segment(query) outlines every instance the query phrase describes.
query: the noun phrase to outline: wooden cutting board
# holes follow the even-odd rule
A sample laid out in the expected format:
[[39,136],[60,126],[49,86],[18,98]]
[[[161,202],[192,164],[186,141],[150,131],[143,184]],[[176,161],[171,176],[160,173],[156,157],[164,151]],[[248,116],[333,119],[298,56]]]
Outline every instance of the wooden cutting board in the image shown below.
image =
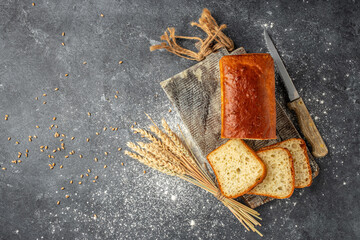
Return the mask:
[[[222,56],[230,54],[225,48],[220,50],[208,56],[205,60],[166,80],[160,83],[171,102],[180,115],[184,124],[188,129],[193,141],[199,149],[202,157],[207,157],[205,156],[228,140],[221,138],[221,89],[220,84],[219,61]],[[277,122],[277,139],[273,140],[246,140],[246,143],[256,151],[260,148],[277,142],[291,138],[301,138],[293,124],[286,114],[281,105],[277,102],[276,106]],[[245,195],[241,197],[249,207],[254,208],[272,200],[272,198],[253,195]],[[309,151],[308,152],[314,179],[318,174],[320,169]],[[238,48],[231,53],[231,55],[237,55],[246,53],[244,48]]]

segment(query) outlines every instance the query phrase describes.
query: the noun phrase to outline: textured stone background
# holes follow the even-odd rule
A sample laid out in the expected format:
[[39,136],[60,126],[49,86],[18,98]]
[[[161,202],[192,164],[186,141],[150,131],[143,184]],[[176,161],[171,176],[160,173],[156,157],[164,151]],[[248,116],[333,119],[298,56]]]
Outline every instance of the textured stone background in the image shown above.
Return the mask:
[[[169,113],[170,104],[158,83],[195,64],[163,51],[149,52],[149,46],[159,43],[159,37],[168,26],[174,26],[180,35],[198,35],[203,33],[188,24],[192,21],[197,21],[204,7],[209,8],[218,22],[228,24],[226,32],[234,41],[237,47],[242,46],[249,52],[267,52],[262,33],[265,26],[274,40],[293,79],[327,144],[330,152],[328,156],[318,160],[321,171],[310,188],[297,190],[290,199],[274,201],[257,209],[263,218],[260,230],[267,239],[360,239],[359,197],[359,82],[360,62],[359,57],[360,5],[358,1],[297,1],[290,4],[285,1],[121,1],[109,0],[51,1],[36,0],[33,7],[31,1],[1,0],[0,6],[0,164],[6,171],[0,170],[0,239],[260,239],[256,234],[247,232],[224,206],[207,193],[180,180],[155,172],[124,156],[116,149],[134,138],[129,128],[135,122],[144,127],[150,123],[142,112],[147,111],[157,122],[163,115],[173,127],[181,121],[174,111]],[[55,159],[51,159],[38,148],[48,144],[51,150],[61,145],[59,139],[52,136],[57,131],[65,134],[66,151],[54,153]],[[277,82],[277,96],[285,102],[286,96],[281,82]],[[18,152],[23,152],[22,163],[12,165],[11,160],[17,159]],[[101,131],[105,127],[118,127],[118,131]],[[77,153],[67,159],[63,157],[73,149]],[[89,177],[80,178],[88,169],[92,171]],[[31,142],[27,141],[30,134],[38,136]],[[55,168],[50,171],[48,163],[56,162]],[[58,125],[58,129],[47,129],[52,124]],[[91,182],[95,175],[100,176],[96,183]],[[29,158],[24,157],[25,149],[29,149]],[[3,120],[5,113],[9,115],[8,121]],[[100,161],[94,162],[93,157],[98,157]],[[113,96],[119,90],[118,99]]]

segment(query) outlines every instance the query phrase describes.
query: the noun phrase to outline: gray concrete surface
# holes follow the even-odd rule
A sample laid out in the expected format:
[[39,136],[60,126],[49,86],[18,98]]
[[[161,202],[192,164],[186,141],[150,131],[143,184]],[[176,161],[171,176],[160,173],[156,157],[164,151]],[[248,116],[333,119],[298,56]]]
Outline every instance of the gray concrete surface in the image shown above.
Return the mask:
[[[30,1],[2,0],[0,7],[0,166],[8,170],[0,170],[0,239],[260,239],[255,233],[246,232],[232,214],[214,198],[202,190],[178,179],[169,177],[149,169],[123,155],[117,148],[124,147],[127,141],[137,139],[131,134],[130,127],[135,121],[144,128],[150,123],[144,114],[144,110],[157,121],[165,117],[173,127],[181,121],[175,111],[169,112],[170,104],[158,83],[195,64],[163,51],[149,52],[149,46],[160,42],[159,37],[168,26],[174,26],[180,35],[197,35],[202,33],[188,24],[192,21],[197,21],[204,7],[208,7],[219,23],[225,23],[229,26],[225,31],[234,41],[237,47],[243,46],[249,52],[267,52],[262,34],[265,26],[274,40],[291,76],[329,147],[329,156],[317,160],[322,171],[311,187],[295,191],[291,199],[275,201],[258,208],[263,220],[260,229],[266,239],[360,239],[359,196],[359,57],[360,5],[358,1],[245,1],[118,1],[114,0],[52,1],[34,0],[35,6]],[[285,103],[286,96],[281,82],[277,82],[277,95]],[[54,153],[50,152],[60,146],[63,137],[66,150]],[[22,152],[21,163],[13,164],[12,160],[17,160],[18,152]],[[39,152],[42,145],[50,147],[44,152]],[[56,131],[66,136],[53,138]],[[27,141],[29,135],[38,137],[31,142]],[[91,169],[90,176],[79,177],[87,173],[87,169]],[[47,165],[57,163],[52,171]],[[111,131],[109,127],[117,127],[119,131]],[[72,149],[76,153],[65,158]],[[99,176],[97,182],[93,183],[94,176]],[[48,158],[48,154],[55,155],[54,159]],[[53,124],[59,128],[48,129]],[[25,158],[26,148],[29,152]]]

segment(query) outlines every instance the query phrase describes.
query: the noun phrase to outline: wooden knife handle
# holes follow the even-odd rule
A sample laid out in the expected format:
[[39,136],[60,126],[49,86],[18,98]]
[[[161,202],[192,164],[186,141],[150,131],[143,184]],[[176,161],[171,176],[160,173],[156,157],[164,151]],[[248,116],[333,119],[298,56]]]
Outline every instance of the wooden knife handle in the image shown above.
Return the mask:
[[301,97],[298,99],[288,103],[288,107],[296,113],[300,127],[302,131],[302,132],[306,138],[310,143],[312,148],[312,153],[315,157],[320,158],[318,157],[323,157],[328,154],[328,150],[321,136],[310,115]]

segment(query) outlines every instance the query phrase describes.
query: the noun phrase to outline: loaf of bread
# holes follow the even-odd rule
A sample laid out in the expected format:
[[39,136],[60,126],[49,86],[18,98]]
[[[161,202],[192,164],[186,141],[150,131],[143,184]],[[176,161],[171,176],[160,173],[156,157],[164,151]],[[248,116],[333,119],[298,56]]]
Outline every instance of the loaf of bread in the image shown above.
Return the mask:
[[232,139],[210,153],[207,158],[216,176],[221,191],[223,195],[229,198],[236,198],[246,193],[262,181],[266,175],[266,167],[262,161],[251,148],[250,149],[242,139]]
[[307,152],[305,141],[302,139],[293,138],[277,143],[273,145],[262,148],[261,150],[277,147],[281,147],[287,149],[291,153],[293,160],[294,164],[295,178],[295,188],[302,188],[310,186],[312,183],[312,173]]
[[275,88],[274,65],[272,57],[268,54],[259,54],[228,55],[221,58],[220,63],[221,93],[221,117],[222,121],[221,138],[228,138],[255,139],[261,140],[268,139],[276,139],[276,120],[275,97]]
[[266,166],[267,170],[267,174],[262,183],[259,184],[252,189],[247,194],[261,195],[279,199],[288,198],[293,194],[294,190],[295,177],[292,157],[289,151],[283,148],[278,147],[259,151],[258,150],[257,154],[262,160]]

